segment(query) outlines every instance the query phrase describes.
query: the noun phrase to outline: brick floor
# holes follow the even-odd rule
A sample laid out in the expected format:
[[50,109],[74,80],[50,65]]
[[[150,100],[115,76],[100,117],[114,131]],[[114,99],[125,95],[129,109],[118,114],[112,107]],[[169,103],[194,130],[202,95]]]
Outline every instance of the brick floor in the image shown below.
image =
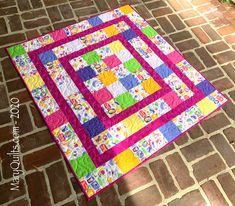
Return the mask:
[[[156,205],[181,206],[187,205],[196,206],[208,205],[215,206],[235,205],[235,88],[235,9],[226,4],[222,4],[215,0],[0,0],[0,7],[0,126],[0,205],[23,206],[29,205],[104,206],[152,206]],[[50,138],[50,134],[30,98],[17,74],[11,64],[3,48],[7,46],[39,35],[81,20],[93,15],[112,9],[125,4],[132,4],[140,14],[178,49],[183,52],[186,58],[224,93],[230,100],[229,104],[219,111],[215,113],[201,124],[186,134],[179,140],[113,186],[88,203],[87,202],[54,143]],[[20,99],[20,120],[21,136],[20,140],[22,169],[25,175],[21,178],[19,191],[10,191],[11,171],[9,167],[10,161],[6,154],[10,149],[12,136],[11,132],[12,124],[9,115],[9,100],[12,96]]]

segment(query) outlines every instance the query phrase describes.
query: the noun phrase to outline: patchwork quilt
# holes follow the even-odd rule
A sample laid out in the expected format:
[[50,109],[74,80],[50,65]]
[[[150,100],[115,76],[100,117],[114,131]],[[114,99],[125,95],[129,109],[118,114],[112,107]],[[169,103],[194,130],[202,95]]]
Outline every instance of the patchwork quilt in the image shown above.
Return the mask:
[[64,157],[86,196],[90,198],[135,168],[162,148],[171,143],[177,138],[221,106],[227,101],[224,96],[189,63],[146,22],[132,7],[127,5],[41,36],[14,46],[7,48],[12,61],[20,75],[45,121]]

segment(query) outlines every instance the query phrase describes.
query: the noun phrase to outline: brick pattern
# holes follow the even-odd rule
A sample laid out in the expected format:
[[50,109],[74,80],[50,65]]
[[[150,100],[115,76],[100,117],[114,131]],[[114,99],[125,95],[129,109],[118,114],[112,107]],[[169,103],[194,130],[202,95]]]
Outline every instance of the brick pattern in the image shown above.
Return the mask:
[[[227,4],[222,4],[217,0],[84,0],[1,0],[0,5],[0,51],[1,55],[0,64],[0,165],[0,205],[34,205],[95,206],[143,206],[166,205],[171,206],[186,205],[199,206],[210,205],[214,206],[229,205],[235,205],[235,75],[235,9]],[[187,60],[205,75],[219,89],[230,99],[229,103],[171,145],[166,148],[153,158],[99,195],[88,203],[53,141],[40,115],[5,52],[4,47],[32,38],[55,29],[60,28],[125,4],[132,4],[139,13],[159,32],[184,54]],[[12,175],[10,166],[11,158],[5,154],[12,148],[11,138],[12,121],[9,117],[9,99],[13,97],[20,99],[20,124],[21,168],[24,172],[20,182],[20,191],[9,192]]]

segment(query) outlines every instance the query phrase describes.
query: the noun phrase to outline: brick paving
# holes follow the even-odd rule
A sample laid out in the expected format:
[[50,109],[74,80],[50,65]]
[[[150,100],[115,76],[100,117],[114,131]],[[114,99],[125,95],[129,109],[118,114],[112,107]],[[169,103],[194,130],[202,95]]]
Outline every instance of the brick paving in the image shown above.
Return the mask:
[[[1,56],[0,73],[0,173],[0,205],[23,206],[27,205],[94,206],[152,206],[156,205],[169,206],[200,206],[207,205],[216,206],[235,205],[235,67],[235,8],[215,0],[134,0],[130,1],[126,0],[0,0],[0,52]],[[204,121],[158,155],[105,191],[88,203],[58,150],[36,108],[19,77],[10,62],[3,48],[7,46],[82,20],[94,15],[126,4],[132,4],[141,15],[147,19],[149,23],[161,33],[179,50],[183,53],[187,60],[199,70],[221,90],[231,100],[228,104]],[[25,172],[20,181],[20,191],[10,191],[10,184],[12,176],[12,170],[9,166],[12,160],[6,153],[12,148],[12,124],[9,114],[9,100],[12,96],[20,99],[20,125],[21,169]]]

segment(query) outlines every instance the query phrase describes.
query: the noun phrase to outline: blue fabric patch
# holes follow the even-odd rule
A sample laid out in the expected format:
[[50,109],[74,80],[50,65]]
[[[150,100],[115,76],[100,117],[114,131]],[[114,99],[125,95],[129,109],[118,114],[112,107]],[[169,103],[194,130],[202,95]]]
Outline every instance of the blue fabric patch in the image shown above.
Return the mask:
[[93,18],[88,19],[88,21],[92,26],[96,26],[101,24],[104,22],[97,16],[95,17],[91,17]]
[[164,136],[167,140],[169,142],[176,138],[177,136],[181,134],[181,133],[177,126],[171,121],[168,122],[164,125],[159,128],[160,131]]
[[94,117],[96,118],[93,118],[85,123],[83,125],[85,129],[88,133],[91,138],[94,137],[102,132],[106,129],[102,122],[97,118],[99,117]]
[[122,35],[127,39],[125,40],[129,40],[133,38],[137,37],[137,34],[131,29],[129,29],[124,32],[122,32]]
[[51,61],[57,60],[57,58],[54,53],[53,51],[49,50],[49,51],[39,54],[39,57],[41,61],[44,65],[48,63],[49,62],[53,62]]
[[163,64],[158,67],[154,69],[161,77],[162,78],[166,78],[167,77],[172,73],[174,72],[167,66],[168,65]]
[[138,79],[136,78],[131,74],[127,75],[126,77],[119,79],[119,80],[126,89],[129,90],[138,85],[139,83]]
[[96,76],[96,74],[94,70],[89,66],[85,67],[81,69],[78,70],[77,73],[82,80],[82,81],[86,81]]
[[204,82],[199,83],[196,87],[204,93],[205,95],[206,96],[212,93],[215,89],[207,80],[202,81]]

